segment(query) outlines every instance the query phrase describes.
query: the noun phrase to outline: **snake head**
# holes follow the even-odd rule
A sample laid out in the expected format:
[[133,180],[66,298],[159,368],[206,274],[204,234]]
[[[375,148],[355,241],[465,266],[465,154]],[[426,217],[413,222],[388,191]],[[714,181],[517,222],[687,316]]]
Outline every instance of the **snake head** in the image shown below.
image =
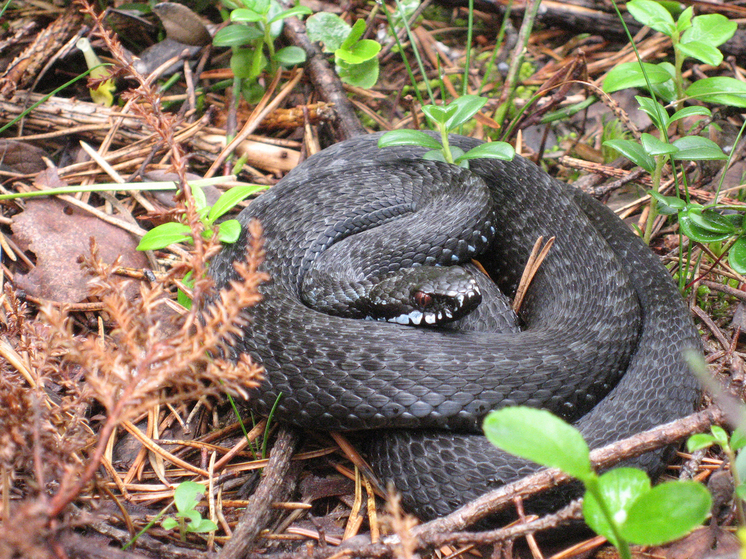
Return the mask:
[[405,325],[420,326],[435,326],[458,320],[476,308],[481,301],[481,292],[472,274],[457,266],[447,267],[419,266],[392,272],[379,279],[369,293],[366,306],[369,317]]

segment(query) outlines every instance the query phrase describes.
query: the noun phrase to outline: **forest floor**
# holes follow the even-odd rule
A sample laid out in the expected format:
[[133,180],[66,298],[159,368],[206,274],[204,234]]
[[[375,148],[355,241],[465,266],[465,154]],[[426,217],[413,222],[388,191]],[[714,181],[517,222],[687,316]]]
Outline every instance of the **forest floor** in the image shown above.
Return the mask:
[[[334,15],[320,26],[346,35],[357,20],[362,35],[331,53],[307,38],[305,20],[288,18],[276,39],[250,18],[218,48],[210,40],[231,10],[208,0],[181,5],[113,2],[105,13],[82,0],[65,8],[56,3],[18,1],[6,4],[0,41],[0,233],[2,290],[0,360],[0,557],[383,557],[618,557],[605,539],[579,529],[578,505],[546,518],[529,518],[502,530],[463,532],[487,514],[516,500],[504,497],[433,522],[420,524],[366,478],[364,461],[341,434],[291,432],[276,421],[252,417],[239,402],[262,372],[247,360],[231,366],[208,358],[240,321],[239,310],[258,300],[260,244],[253,244],[242,286],[224,297],[208,319],[180,305],[188,296],[200,303],[211,293],[203,271],[221,243],[200,233],[218,218],[194,209],[211,206],[230,187],[270,186],[311,155],[336,142],[362,133],[427,127],[422,105],[447,103],[466,94],[483,96],[487,102],[461,132],[486,141],[503,140],[548,172],[608,204],[632,228],[649,233],[650,245],[678,282],[701,333],[715,393],[729,393],[713,399],[730,416],[737,416],[744,383],[743,345],[746,245],[741,249],[742,222],[700,213],[697,205],[717,204],[721,215],[741,215],[746,160],[740,137],[746,94],[685,101],[712,112],[690,114],[668,129],[670,143],[699,134],[724,150],[729,159],[700,155],[657,163],[647,135],[657,128],[635,98],[646,91],[626,86],[608,95],[601,89],[610,71],[637,58],[610,2],[545,1],[534,14],[532,4],[479,0],[469,18],[468,1],[406,1],[410,35],[395,14],[396,2],[300,0],[312,12]],[[719,450],[684,453],[683,445],[664,478],[690,477],[709,484],[717,505],[708,525],[665,547],[632,549],[635,557],[699,558],[737,552],[736,516],[726,458]],[[746,2],[681,1],[697,14],[720,14],[741,26],[718,48],[725,57],[717,65],[689,55],[681,70],[686,85],[714,76],[746,81]],[[699,413],[608,450],[605,464],[633,454],[645,445],[669,446],[725,420],[708,395]],[[639,24],[622,8],[639,55],[649,63],[675,62],[673,44],[667,35]],[[644,171],[606,145],[604,141],[641,139],[652,167]],[[113,74],[75,80],[88,69],[76,41],[84,36]],[[673,197],[684,184],[688,193],[650,221],[650,188],[660,178],[660,193]],[[136,250],[146,232],[171,221],[180,223],[147,251]],[[188,492],[174,498],[175,490],[185,481],[199,481],[206,496],[198,504]],[[250,201],[229,202],[229,218]],[[244,0],[244,7],[262,8],[263,0]],[[536,490],[555,482],[552,477],[536,482]],[[187,180],[196,187],[174,193]]]

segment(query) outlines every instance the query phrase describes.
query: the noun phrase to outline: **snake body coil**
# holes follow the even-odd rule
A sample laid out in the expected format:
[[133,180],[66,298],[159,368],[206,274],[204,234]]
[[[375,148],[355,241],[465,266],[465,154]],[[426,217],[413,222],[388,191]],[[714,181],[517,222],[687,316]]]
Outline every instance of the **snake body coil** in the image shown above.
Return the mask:
[[[688,371],[682,351],[699,347],[698,335],[670,277],[647,247],[609,210],[518,156],[513,161],[473,160],[468,171],[420,159],[424,149],[406,147],[378,149],[376,134],[342,142],[308,159],[239,215],[242,225],[257,217],[265,230],[266,270],[273,279],[262,288],[265,300],[249,311],[251,320],[235,350],[248,353],[265,368],[265,379],[251,401],[259,411],[268,411],[282,391],[275,417],[306,428],[338,430],[393,428],[385,435],[371,437],[374,467],[384,479],[393,479],[407,504],[425,518],[447,513],[463,503],[535,468],[495,450],[480,433],[481,419],[491,410],[516,403],[546,408],[577,424],[592,449],[692,412],[697,398],[696,382]],[[541,235],[557,239],[532,282],[521,310],[522,331],[516,334],[475,329],[423,328],[335,316],[309,308],[303,301],[327,298],[332,289],[305,279],[325,268],[344,288],[338,299],[354,298],[359,285],[395,272],[398,267],[463,264],[476,257],[504,292],[513,294],[534,241]],[[237,277],[231,264],[246,252],[245,228],[239,242],[224,249],[210,267],[219,288]],[[451,143],[467,151],[480,142],[453,135]],[[661,464],[659,455],[648,455],[639,462],[652,471]],[[304,280],[314,286],[305,294]],[[339,302],[332,295],[331,312]],[[364,308],[352,316],[366,316]]]

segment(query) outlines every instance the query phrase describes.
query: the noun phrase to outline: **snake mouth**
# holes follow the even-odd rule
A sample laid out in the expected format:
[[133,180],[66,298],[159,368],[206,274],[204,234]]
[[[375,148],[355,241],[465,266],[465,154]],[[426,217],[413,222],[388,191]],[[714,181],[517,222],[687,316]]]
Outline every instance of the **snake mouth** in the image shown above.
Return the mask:
[[465,291],[452,289],[437,291],[413,288],[409,298],[408,311],[385,318],[389,322],[412,326],[436,326],[454,321],[462,318],[476,308],[481,301],[481,291],[472,278],[469,282],[469,289]]

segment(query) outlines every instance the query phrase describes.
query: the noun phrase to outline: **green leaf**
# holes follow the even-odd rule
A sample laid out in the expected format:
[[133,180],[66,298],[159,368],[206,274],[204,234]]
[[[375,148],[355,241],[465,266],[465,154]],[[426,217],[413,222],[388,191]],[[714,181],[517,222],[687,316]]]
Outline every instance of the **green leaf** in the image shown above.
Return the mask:
[[379,63],[376,57],[359,64],[349,64],[341,60],[337,60],[336,70],[338,75],[343,82],[348,84],[366,89],[370,89],[376,84],[379,74]]
[[709,492],[702,484],[691,481],[671,481],[659,485],[637,498],[628,510],[627,519],[621,527],[621,535],[632,543],[640,545],[658,545],[678,539],[703,523],[711,508],[711,497]]
[[693,222],[689,211],[684,211],[679,214],[679,225],[682,233],[696,242],[703,243],[719,242],[729,238],[731,235],[727,233],[716,233],[702,228]]
[[252,79],[259,76],[267,65],[267,60],[263,52],[263,48],[258,48],[253,51],[251,59],[251,68],[249,78]]
[[231,16],[230,18],[232,22],[246,23],[250,23],[262,21],[265,17],[265,14],[257,12],[251,9],[236,9],[231,11]]
[[442,146],[439,141],[424,132],[415,130],[396,130],[384,133],[378,140],[378,148],[408,145],[420,146],[436,150],[441,150]]
[[349,48],[342,47],[335,52],[335,56],[340,60],[342,60],[350,64],[359,64],[376,57],[378,53],[381,49],[381,45],[375,41],[366,39],[356,43]]
[[713,47],[717,47],[729,40],[735,33],[737,29],[737,23],[720,14],[710,14],[706,15],[700,15],[694,18],[690,28],[683,33],[681,39],[681,43],[699,42],[707,44]]
[[670,37],[675,33],[676,27],[672,15],[658,3],[651,0],[632,0],[626,4],[627,9],[634,18],[643,24]]
[[730,440],[730,445],[733,450],[737,451],[746,446],[746,433],[740,428],[736,428],[732,434]]
[[232,24],[218,31],[213,38],[213,45],[217,47],[239,47],[249,44],[255,40],[263,37],[262,32],[256,28],[238,24]]
[[142,238],[137,246],[137,250],[145,251],[146,250],[158,250],[166,247],[172,244],[192,240],[190,227],[186,224],[175,222],[168,222],[160,225],[147,232]]
[[664,68],[659,65],[648,63],[643,63],[642,69],[639,62],[635,61],[618,65],[608,72],[603,82],[603,90],[608,93],[611,93],[622,89],[648,87],[642,70],[643,67],[651,84],[659,84],[671,80],[671,74]]
[[487,143],[481,144],[455,159],[455,162],[458,163],[463,160],[482,158],[490,158],[504,160],[512,160],[515,155],[515,151],[512,145],[505,142],[491,142]]
[[[183,308],[190,309],[192,306],[192,299],[181,289],[177,289],[177,301]],[[192,271],[189,271],[182,280],[182,283],[189,288],[193,288],[195,282],[194,281],[192,275]]]
[[343,43],[340,48],[343,49],[350,49],[360,38],[364,33],[366,28],[366,24],[364,20],[360,19],[355,22],[349,34]]
[[198,495],[203,495],[205,492],[205,487],[198,483],[190,481],[186,481],[179,484],[174,491],[174,502],[177,509],[180,513],[185,513],[193,509],[199,501]]
[[716,103],[737,107],[746,108],[746,83],[740,81],[729,77],[713,77],[696,80],[686,91],[686,96],[692,98],[705,102]]
[[719,49],[706,43],[697,41],[691,41],[684,43],[680,43],[676,45],[680,52],[687,56],[713,66],[719,66],[723,60],[723,56]]
[[[187,527],[188,531],[192,531],[192,527],[200,523],[202,519],[200,512],[192,508],[176,514],[177,517],[185,518],[188,522]],[[196,506],[196,503],[193,505]]]
[[210,225],[223,215],[232,209],[240,202],[249,196],[257,192],[267,189],[269,186],[254,184],[246,184],[233,187],[223,193],[211,208],[208,218]]
[[435,161],[448,164],[446,160],[442,150],[440,149],[434,149],[423,154],[422,159],[430,161]]
[[673,145],[677,147],[678,151],[673,157],[677,160],[718,160],[727,159],[727,155],[722,150],[716,143],[709,139],[697,136],[686,136],[673,141]]
[[652,89],[657,98],[668,103],[672,103],[678,100],[678,96],[674,82],[676,79],[676,71],[674,66],[668,62],[663,62],[658,64],[658,67],[663,70],[669,73],[669,79],[659,83],[652,83]]
[[679,16],[676,22],[676,26],[677,30],[680,34],[690,28],[692,24],[691,22],[693,13],[693,7],[689,6]]
[[161,523],[162,528],[168,531],[178,527],[178,522],[175,518],[171,517],[166,517]]
[[453,116],[450,117],[446,123],[446,129],[452,130],[465,123],[478,113],[481,108],[486,104],[488,98],[472,95],[465,95],[449,103],[449,107],[458,107]]
[[[706,210],[698,208],[692,208],[688,214],[692,219],[693,223],[705,230],[717,233],[726,233],[732,235],[735,231],[734,225],[726,217],[719,214],[715,211],[710,209]],[[713,426],[713,434],[717,437],[719,436],[723,443],[726,444],[728,439],[725,431],[721,428],[715,429]]]
[[218,529],[218,526],[212,521],[208,519],[202,518],[199,523],[194,526],[190,526],[188,530],[194,533],[202,533],[214,531]]
[[281,12],[270,19],[269,22],[271,24],[277,21],[283,20],[289,17],[297,17],[302,20],[302,16],[313,14],[313,12],[309,7],[299,5],[289,9]]
[[[636,499],[650,490],[650,481],[645,472],[632,468],[618,468],[604,473],[598,480],[598,488],[602,498],[617,526],[623,524],[627,517],[627,511]],[[611,527],[598,501],[590,491],[586,491],[583,501],[583,515],[587,525],[598,534],[607,538],[613,545],[618,546],[619,542],[615,538]]]
[[252,75],[252,66],[254,51],[246,48],[236,48],[233,51],[230,61],[230,67],[235,77],[239,79],[249,79]]
[[711,428],[711,433],[719,445],[723,448],[729,447],[729,438],[728,434],[725,429],[717,425],[713,425]]
[[679,150],[675,146],[666,142],[662,141],[654,136],[646,133],[642,133],[641,138],[642,145],[646,153],[653,156],[673,154]]
[[274,58],[275,61],[285,66],[292,66],[301,64],[306,61],[306,53],[302,48],[295,46],[288,46],[276,51]]
[[746,484],[742,483],[740,485],[735,488],[735,492],[738,497],[739,498],[746,501]]
[[687,450],[690,452],[694,452],[701,449],[708,448],[714,444],[717,444],[718,442],[716,438],[710,434],[706,433],[701,433],[690,436],[687,442]]
[[646,153],[641,145],[631,140],[608,140],[602,143],[614,149],[640,167],[651,173],[654,172],[655,164],[653,157]]
[[647,193],[658,201],[659,205],[658,209],[661,214],[672,215],[677,213],[686,207],[686,202],[675,196],[665,196],[653,190],[648,190]]
[[227,220],[219,224],[219,239],[222,243],[231,244],[235,243],[239,238],[241,231],[241,225],[237,220],[233,219],[231,220]]
[[425,115],[433,121],[441,125],[445,125],[458,111],[458,105],[451,103],[453,104],[447,106],[429,105],[422,106],[422,110]]
[[[742,275],[746,275],[746,237],[741,236],[731,247],[728,256],[729,265],[738,273]],[[742,446],[746,445],[746,438],[742,435],[740,440],[738,441],[744,443],[740,445]],[[741,478],[746,480],[746,477]]]
[[669,117],[665,108],[659,103],[650,98],[641,96],[636,96],[635,99],[637,100],[641,110],[649,115],[658,130],[663,130],[667,128],[669,124]]
[[483,426],[485,434],[492,444],[511,454],[527,459],[548,467],[555,467],[582,481],[593,474],[590,462],[588,446],[578,430],[559,418],[547,411],[522,406],[505,408],[490,413],[486,418]]
[[324,47],[324,52],[334,52],[340,48],[350,33],[352,28],[345,21],[335,14],[327,12],[318,12],[306,20],[306,31],[310,40],[314,42],[320,41]]
[[674,113],[668,120],[669,124],[684,118],[688,118],[692,116],[704,116],[708,117],[711,116],[711,111],[705,107],[699,106],[690,106],[682,109]]

